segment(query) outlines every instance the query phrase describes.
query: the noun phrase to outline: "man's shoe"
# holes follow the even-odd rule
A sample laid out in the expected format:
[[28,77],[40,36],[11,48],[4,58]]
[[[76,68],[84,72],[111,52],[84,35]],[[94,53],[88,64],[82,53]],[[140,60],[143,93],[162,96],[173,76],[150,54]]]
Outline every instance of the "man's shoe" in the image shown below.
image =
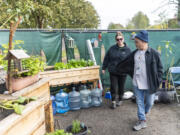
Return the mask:
[[124,101],[119,101],[115,104],[118,106],[121,106],[123,102]]
[[112,101],[111,108],[114,109],[116,108],[116,101]]
[[143,129],[147,127],[147,125],[146,121],[138,121],[134,127],[133,126],[133,130],[138,131],[141,129]]

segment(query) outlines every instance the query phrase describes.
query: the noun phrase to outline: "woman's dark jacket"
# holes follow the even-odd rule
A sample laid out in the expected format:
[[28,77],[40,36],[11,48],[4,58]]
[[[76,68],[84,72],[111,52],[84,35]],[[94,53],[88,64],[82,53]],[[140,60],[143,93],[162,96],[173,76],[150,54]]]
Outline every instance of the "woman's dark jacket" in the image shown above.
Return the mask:
[[108,71],[111,73],[116,74],[116,68],[117,64],[121,62],[123,60],[129,55],[131,51],[129,47],[128,48],[125,42],[124,44],[126,45],[123,47],[119,47],[118,44],[116,44],[111,47],[110,48],[106,54],[103,62],[102,69],[102,70],[106,70],[104,69],[108,68]]
[[[150,93],[155,93],[157,89],[158,89],[160,84],[162,80],[163,72],[163,68],[159,53],[155,50],[149,47],[146,52],[145,55],[146,65],[147,79],[149,87]],[[129,56],[117,65],[116,70],[117,74],[121,74],[124,73],[129,74],[133,79],[134,71],[134,57],[137,50],[136,48],[136,50],[132,52]]]

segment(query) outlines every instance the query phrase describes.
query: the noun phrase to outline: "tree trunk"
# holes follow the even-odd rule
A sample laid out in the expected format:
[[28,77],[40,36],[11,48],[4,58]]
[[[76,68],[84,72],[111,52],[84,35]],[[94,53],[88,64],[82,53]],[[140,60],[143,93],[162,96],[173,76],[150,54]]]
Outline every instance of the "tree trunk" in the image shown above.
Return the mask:
[[41,20],[40,16],[37,16],[37,22],[38,20],[37,24],[38,22],[38,28],[43,29],[43,19]]

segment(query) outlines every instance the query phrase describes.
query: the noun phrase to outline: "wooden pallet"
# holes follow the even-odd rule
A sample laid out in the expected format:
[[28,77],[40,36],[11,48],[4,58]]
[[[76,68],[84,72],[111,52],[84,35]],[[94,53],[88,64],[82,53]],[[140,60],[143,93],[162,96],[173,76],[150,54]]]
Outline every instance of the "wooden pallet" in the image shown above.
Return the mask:
[[99,70],[100,66],[90,66],[92,67],[87,67],[71,69],[61,70],[56,70],[41,72],[40,74],[40,78],[49,78],[50,80],[50,86],[54,87],[57,86],[61,86],[65,84],[77,83],[82,82],[82,83],[87,81],[90,82],[96,83],[99,78]]
[[25,106],[25,108],[22,113],[21,115],[16,114],[14,113],[8,116],[2,120],[0,122],[0,135],[43,135],[46,133],[45,120],[45,119],[44,100],[40,100],[39,98],[39,100],[31,102]]

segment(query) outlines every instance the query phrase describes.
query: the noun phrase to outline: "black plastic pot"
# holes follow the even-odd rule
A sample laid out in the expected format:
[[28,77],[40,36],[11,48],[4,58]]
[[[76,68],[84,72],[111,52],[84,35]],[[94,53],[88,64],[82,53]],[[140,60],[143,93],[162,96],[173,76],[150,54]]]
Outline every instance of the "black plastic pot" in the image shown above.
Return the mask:
[[86,135],[88,133],[88,129],[87,126],[84,126],[84,128],[82,132],[78,133],[75,134],[71,132],[72,126],[71,124],[70,127],[69,125],[66,129],[66,132],[71,133],[74,135]]

